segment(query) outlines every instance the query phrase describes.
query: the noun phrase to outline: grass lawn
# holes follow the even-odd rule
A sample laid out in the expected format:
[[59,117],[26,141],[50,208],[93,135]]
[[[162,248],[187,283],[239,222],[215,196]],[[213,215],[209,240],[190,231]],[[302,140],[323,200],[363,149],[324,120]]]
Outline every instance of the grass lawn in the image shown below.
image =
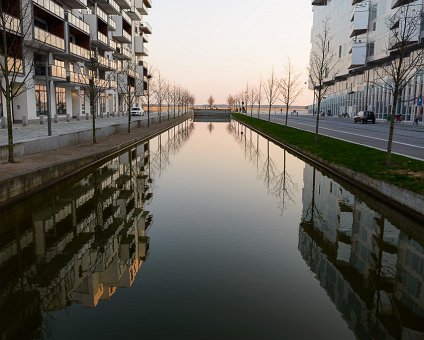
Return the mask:
[[357,172],[363,173],[372,178],[379,179],[400,187],[405,188],[417,193],[424,194],[424,162],[393,154],[392,159],[393,166],[389,167],[385,166],[386,153],[369,147],[359,145],[320,135],[317,144],[315,141],[315,134],[313,133],[262,120],[237,113],[233,113],[233,117],[242,122],[250,125],[265,134],[288,145],[301,149],[322,159],[328,162],[346,167]]

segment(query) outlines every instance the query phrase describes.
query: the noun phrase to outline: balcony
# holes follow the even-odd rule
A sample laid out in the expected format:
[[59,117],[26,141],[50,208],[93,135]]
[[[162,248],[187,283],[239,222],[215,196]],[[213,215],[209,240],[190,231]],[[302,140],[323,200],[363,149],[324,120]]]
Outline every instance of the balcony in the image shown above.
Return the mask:
[[110,46],[108,44],[108,37],[102,33],[101,32],[97,32],[97,38],[98,42],[99,42],[106,46]]
[[351,64],[348,69],[350,69],[365,65],[366,62],[367,46],[366,42],[354,42],[352,48],[352,57]]
[[51,33],[39,28],[40,27],[34,26],[34,37],[35,43],[41,44],[41,46],[50,49],[60,50],[62,53],[65,49],[65,44],[64,39]]
[[[107,58],[99,55],[97,58],[98,64],[100,68],[109,69],[110,67],[110,60]],[[94,59],[94,54],[93,57]]]
[[125,11],[125,12],[129,17],[132,21],[141,21],[142,17],[140,13],[137,9],[138,8],[133,7],[129,10]]
[[152,32],[151,26],[146,22],[144,22],[140,24],[140,31],[146,34],[151,34]]
[[[14,74],[19,73],[23,73],[24,70],[22,60],[17,58],[8,57],[7,64],[7,68],[9,72]],[[3,57],[0,59],[2,63],[4,62],[4,58]],[[1,72],[0,75],[1,76],[2,76]]]
[[79,57],[83,59],[88,60],[90,59],[90,51],[82,47],[70,42],[69,45],[69,50],[70,54],[75,55],[73,56]]
[[88,35],[90,34],[90,29],[89,25],[71,13],[69,11],[67,14],[68,19],[68,23],[74,27],[75,28]]
[[148,15],[148,13],[147,6],[145,4],[143,0],[134,0],[135,8],[137,8],[139,11],[141,15]]
[[116,47],[116,49],[113,54],[114,58],[121,60],[131,60],[132,58],[132,54],[130,50],[126,48],[123,48],[122,45],[120,45]]
[[131,5],[129,1],[127,0],[116,0],[116,3],[123,9],[130,9],[131,7]]
[[[8,14],[5,13],[1,16],[3,16],[4,24],[4,29],[9,32],[11,33],[15,33],[16,34],[21,35],[21,31],[20,20],[17,18]],[[3,22],[0,22],[0,30],[3,30]]]
[[62,0],[65,5],[71,9],[86,9],[87,7],[87,0]]
[[87,75],[81,73],[77,73],[72,71],[68,71],[67,74],[67,81],[77,84],[88,84],[88,79]]
[[115,51],[117,47],[116,41],[115,43],[113,40],[109,40],[109,46],[112,51]]
[[148,51],[143,41],[143,37],[141,36],[136,36],[134,39],[134,52],[136,55],[147,56],[148,56]]
[[95,13],[99,19],[103,21],[104,23],[108,24],[108,18],[107,14],[101,9],[102,8],[96,7],[96,9]]
[[393,9],[413,2],[416,0],[392,0],[392,6],[391,8]]
[[59,18],[64,20],[65,19],[64,10],[62,7],[53,2],[49,0],[33,0],[33,3],[39,7],[40,8]]
[[108,19],[109,30],[114,31],[116,30],[116,23],[110,16]]
[[61,79],[66,79],[66,70],[64,66],[64,63],[59,61],[55,60],[55,65],[54,63],[51,67],[51,77]]
[[360,35],[366,33],[368,29],[369,19],[369,2],[362,2],[355,5],[353,16],[353,23],[350,37],[352,37]]
[[327,5],[327,0],[312,0],[312,5],[315,6],[323,6]]
[[114,16],[113,19],[115,20],[116,24],[116,29],[112,34],[112,38],[118,42],[121,43],[131,43],[132,39],[131,40],[131,35],[123,28],[126,27],[130,29],[131,29],[131,26],[126,24],[124,20],[123,16]]
[[143,0],[144,5],[148,8],[151,8],[152,7],[151,0]]
[[120,9],[117,3],[113,0],[98,0],[97,3],[100,8],[106,13],[110,15],[115,15],[119,14],[120,10]]

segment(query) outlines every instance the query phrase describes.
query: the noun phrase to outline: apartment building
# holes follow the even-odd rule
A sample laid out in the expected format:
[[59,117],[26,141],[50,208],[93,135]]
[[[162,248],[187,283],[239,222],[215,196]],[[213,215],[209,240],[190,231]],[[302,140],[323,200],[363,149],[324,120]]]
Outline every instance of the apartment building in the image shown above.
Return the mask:
[[[329,86],[322,104],[322,110],[327,114],[348,113],[352,115],[362,110],[374,111],[377,118],[384,119],[390,114],[392,102],[392,95],[388,78],[381,69],[389,54],[392,50],[390,44],[393,30],[397,29],[402,30],[405,16],[418,15],[422,12],[423,0],[312,0],[313,10],[313,25],[311,35],[312,48],[316,48],[313,43],[323,29],[323,22],[328,20],[331,38],[330,49],[335,58],[335,66],[333,71],[328,74],[324,85]],[[407,85],[397,105],[397,114],[401,115],[402,120],[412,121],[420,114],[421,106],[419,98],[423,96],[424,74],[424,69]],[[416,49],[420,48],[424,32],[421,25],[410,38],[411,49]],[[312,113],[315,106],[311,105],[308,110]],[[408,14],[404,14],[408,5]]]
[[[51,116],[69,115],[74,118],[90,114],[90,105],[86,89],[94,72],[95,86],[101,89],[95,110],[97,115],[116,115],[127,110],[125,98],[129,90],[136,95],[136,104],[141,106],[142,96],[147,84],[148,67],[145,58],[149,55],[145,45],[152,30],[145,18],[151,5],[151,0],[21,0],[2,0],[3,6],[0,16],[8,19],[6,25],[0,25],[6,32],[6,39],[9,44],[9,57],[6,62],[4,56],[0,61],[9,63],[18,74],[13,85],[16,89],[23,81],[25,91],[14,98],[12,105],[13,121],[35,120],[47,114],[49,108]],[[6,107],[5,98],[1,95],[0,116],[6,116]]]

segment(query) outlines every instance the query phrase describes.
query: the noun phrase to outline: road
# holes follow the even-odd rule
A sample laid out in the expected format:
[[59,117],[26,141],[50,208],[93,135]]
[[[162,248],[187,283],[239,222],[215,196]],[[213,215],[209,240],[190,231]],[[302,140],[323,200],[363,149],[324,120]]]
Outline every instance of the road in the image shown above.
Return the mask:
[[[381,150],[386,150],[388,137],[389,123],[381,120],[377,120],[376,124],[367,124],[353,123],[353,119],[348,118],[330,117],[320,117],[319,132],[320,134],[347,141],[375,148]],[[394,153],[403,155],[420,160],[424,160],[424,126],[422,123],[418,126],[403,122],[401,123],[396,123],[394,132],[393,151]],[[315,132],[316,120],[316,116],[305,115],[293,116],[289,116],[288,125],[295,128]],[[285,124],[285,115],[275,114],[271,114],[271,121],[281,124]],[[268,120],[268,115],[260,114],[261,119]]]

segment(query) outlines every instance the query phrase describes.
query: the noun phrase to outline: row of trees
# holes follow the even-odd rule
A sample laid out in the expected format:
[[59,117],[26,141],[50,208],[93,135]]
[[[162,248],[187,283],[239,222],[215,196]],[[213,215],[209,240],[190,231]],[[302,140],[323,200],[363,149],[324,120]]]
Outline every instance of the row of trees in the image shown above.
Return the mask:
[[268,119],[270,122],[272,106],[279,102],[283,103],[285,107],[285,125],[287,125],[288,119],[288,113],[290,108],[295,102],[303,91],[301,77],[301,73],[295,69],[289,58],[286,65],[284,65],[282,74],[279,76],[274,69],[266,80],[262,80],[262,76],[257,86],[253,86],[248,83],[244,89],[234,95],[228,95],[227,102],[231,110],[239,110],[248,113],[250,110],[250,115],[253,116],[254,107],[257,105],[257,114],[258,116],[264,103],[268,110]]

